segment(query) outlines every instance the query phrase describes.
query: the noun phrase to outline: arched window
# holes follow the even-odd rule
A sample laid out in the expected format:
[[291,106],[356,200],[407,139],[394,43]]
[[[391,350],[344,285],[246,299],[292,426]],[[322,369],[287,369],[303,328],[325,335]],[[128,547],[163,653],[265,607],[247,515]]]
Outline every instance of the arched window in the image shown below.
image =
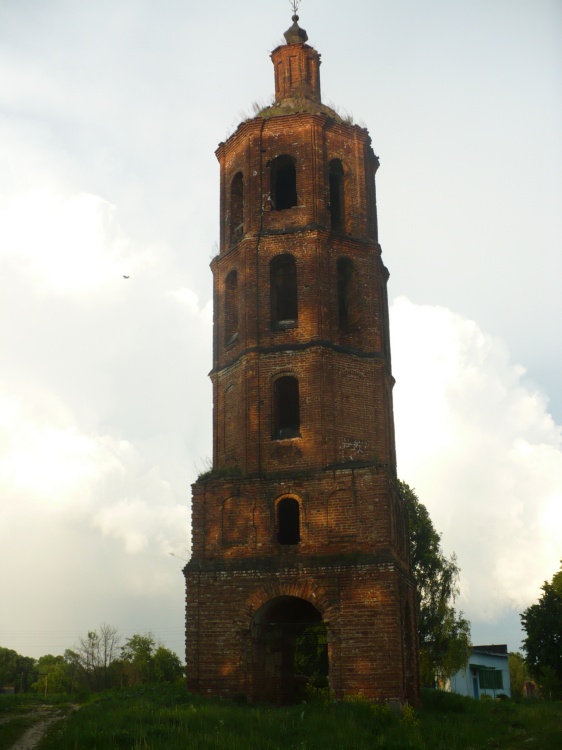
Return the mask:
[[284,376],[274,380],[273,401],[273,439],[287,439],[296,437],[300,437],[300,420],[299,387],[298,381],[295,377],[289,376]]
[[329,162],[329,200],[331,224],[332,231],[340,232],[344,230],[344,175],[342,162],[338,159],[334,159]]
[[243,177],[242,172],[238,172],[234,177],[231,184],[230,197],[230,232],[231,244],[236,244],[243,235],[244,230],[243,221],[243,212],[244,194]]
[[277,538],[280,545],[293,545],[300,542],[300,507],[298,501],[293,498],[282,498],[277,505]]
[[227,345],[234,342],[238,336],[238,305],[237,282],[237,274],[236,270],[232,270],[226,277],[225,288],[225,321],[224,325],[225,339],[225,344]]
[[339,327],[342,332],[350,332],[352,325],[352,316],[351,312],[352,302],[352,288],[353,264],[350,258],[338,258],[337,265],[337,280],[338,302],[338,323]]
[[274,210],[282,210],[297,206],[296,174],[295,161],[291,156],[285,155],[274,158],[270,165],[270,194],[272,203]]
[[272,328],[286,328],[295,326],[298,318],[297,291],[297,280],[296,263],[294,257],[289,254],[282,254],[272,259],[270,266],[270,288],[271,318]]

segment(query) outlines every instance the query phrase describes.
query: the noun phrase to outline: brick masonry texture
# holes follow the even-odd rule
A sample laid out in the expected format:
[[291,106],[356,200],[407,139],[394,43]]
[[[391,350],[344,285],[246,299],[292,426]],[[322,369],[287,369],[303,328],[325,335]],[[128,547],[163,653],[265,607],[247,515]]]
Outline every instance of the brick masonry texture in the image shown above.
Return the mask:
[[[358,693],[372,700],[417,703],[419,694],[414,589],[409,569],[407,517],[397,490],[386,270],[377,236],[375,174],[378,165],[367,130],[344,122],[320,102],[319,54],[305,44],[286,44],[273,51],[277,109],[243,123],[217,151],[221,176],[221,235],[219,255],[211,263],[214,282],[213,382],[213,471],[192,485],[192,558],[185,568],[187,681],[190,690],[217,695],[245,695],[252,700],[290,701],[296,682],[292,663],[296,635],[308,624],[322,621],[327,629],[330,687],[337,698]],[[296,303],[289,320],[276,321],[272,305],[275,263],[289,255],[296,278]],[[286,434],[279,430],[278,378],[298,380],[298,424]],[[276,182],[276,164],[294,165],[291,205],[278,211],[274,205],[286,183]],[[284,504],[289,497],[297,509],[296,539],[283,542]]]

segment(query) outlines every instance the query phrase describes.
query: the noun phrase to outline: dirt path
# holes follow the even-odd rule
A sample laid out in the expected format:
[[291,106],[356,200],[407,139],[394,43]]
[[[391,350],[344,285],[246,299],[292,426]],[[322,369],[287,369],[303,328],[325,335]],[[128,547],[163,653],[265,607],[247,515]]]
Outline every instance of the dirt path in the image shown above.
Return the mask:
[[[66,715],[58,709],[48,716],[40,720],[33,726],[28,729],[8,750],[34,750],[42,739],[47,729],[50,725],[63,719]],[[73,705],[70,712],[78,710],[79,706]]]
[[34,750],[43,736],[46,730],[51,724],[60,720],[64,717],[60,714],[40,721],[32,727],[30,728],[11,746],[10,750]]

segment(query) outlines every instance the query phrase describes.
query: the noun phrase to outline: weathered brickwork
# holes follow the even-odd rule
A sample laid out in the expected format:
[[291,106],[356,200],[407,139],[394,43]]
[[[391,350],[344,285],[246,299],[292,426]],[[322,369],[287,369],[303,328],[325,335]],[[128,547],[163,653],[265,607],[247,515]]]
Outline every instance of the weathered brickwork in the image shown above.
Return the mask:
[[[243,479],[210,479],[196,482],[193,491],[192,528],[192,558],[199,561],[234,560],[245,558],[273,557],[282,561],[284,555],[335,555],[356,553],[367,554],[390,552],[402,569],[407,566],[407,551],[404,542],[406,523],[403,507],[394,490],[394,483],[385,468],[361,468],[296,474],[289,471],[286,477]],[[301,506],[300,523],[300,541],[297,547],[280,546],[276,540],[278,532],[276,506],[280,499],[288,496],[297,498]]]
[[414,591],[409,569],[407,517],[397,490],[386,272],[377,235],[375,173],[378,166],[367,130],[344,122],[320,101],[319,57],[295,24],[286,36],[289,42],[273,51],[277,103],[240,127],[217,151],[221,176],[221,250],[211,265],[214,280],[213,405],[213,471],[193,484],[192,519],[192,557],[185,570],[187,589],[187,679],[191,690],[220,695],[246,694],[250,699],[292,700],[298,679],[293,665],[296,639],[308,625],[323,623],[327,631],[330,686],[336,697],[359,693],[373,700],[417,702],[418,694]]
[[187,612],[187,640],[199,647],[187,650],[187,668],[190,690],[227,696],[243,694],[254,700],[280,700],[275,664],[266,679],[267,662],[259,656],[257,628],[253,624],[260,609],[269,602],[284,597],[296,597],[312,603],[322,616],[329,633],[330,683],[336,699],[351,695],[363,695],[373,700],[403,700],[414,695],[408,694],[405,679],[404,654],[405,611],[413,606],[408,582],[398,574],[391,560],[359,558],[347,565],[339,559],[310,560],[310,564],[299,562],[293,557],[278,565],[272,559],[269,566],[237,566],[214,570],[208,565],[205,571],[194,572],[188,577],[187,594],[193,605]]

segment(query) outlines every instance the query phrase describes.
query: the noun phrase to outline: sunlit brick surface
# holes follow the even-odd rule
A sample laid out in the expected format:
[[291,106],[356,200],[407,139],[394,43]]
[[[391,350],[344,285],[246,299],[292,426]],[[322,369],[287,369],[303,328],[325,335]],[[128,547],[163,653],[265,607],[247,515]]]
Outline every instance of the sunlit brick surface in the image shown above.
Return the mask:
[[[359,693],[372,700],[418,702],[417,655],[414,592],[409,572],[406,511],[397,492],[386,272],[377,238],[375,175],[378,164],[365,129],[344,122],[320,103],[319,57],[308,45],[285,45],[274,51],[277,102],[287,105],[284,111],[246,121],[217,151],[221,174],[221,250],[211,265],[214,281],[213,415],[213,472],[193,485],[192,520],[192,557],[185,570],[187,586],[187,676],[190,689],[204,694],[245,695],[252,700],[288,701],[296,680],[291,668],[295,637],[309,622],[322,621],[327,627],[330,687],[338,698]],[[273,259],[289,255],[296,271],[296,301],[289,320],[277,320],[272,294],[294,295],[293,276],[275,277]],[[287,497],[297,502],[297,543],[282,543],[280,503]],[[277,378],[298,380],[298,398],[275,395]]]

